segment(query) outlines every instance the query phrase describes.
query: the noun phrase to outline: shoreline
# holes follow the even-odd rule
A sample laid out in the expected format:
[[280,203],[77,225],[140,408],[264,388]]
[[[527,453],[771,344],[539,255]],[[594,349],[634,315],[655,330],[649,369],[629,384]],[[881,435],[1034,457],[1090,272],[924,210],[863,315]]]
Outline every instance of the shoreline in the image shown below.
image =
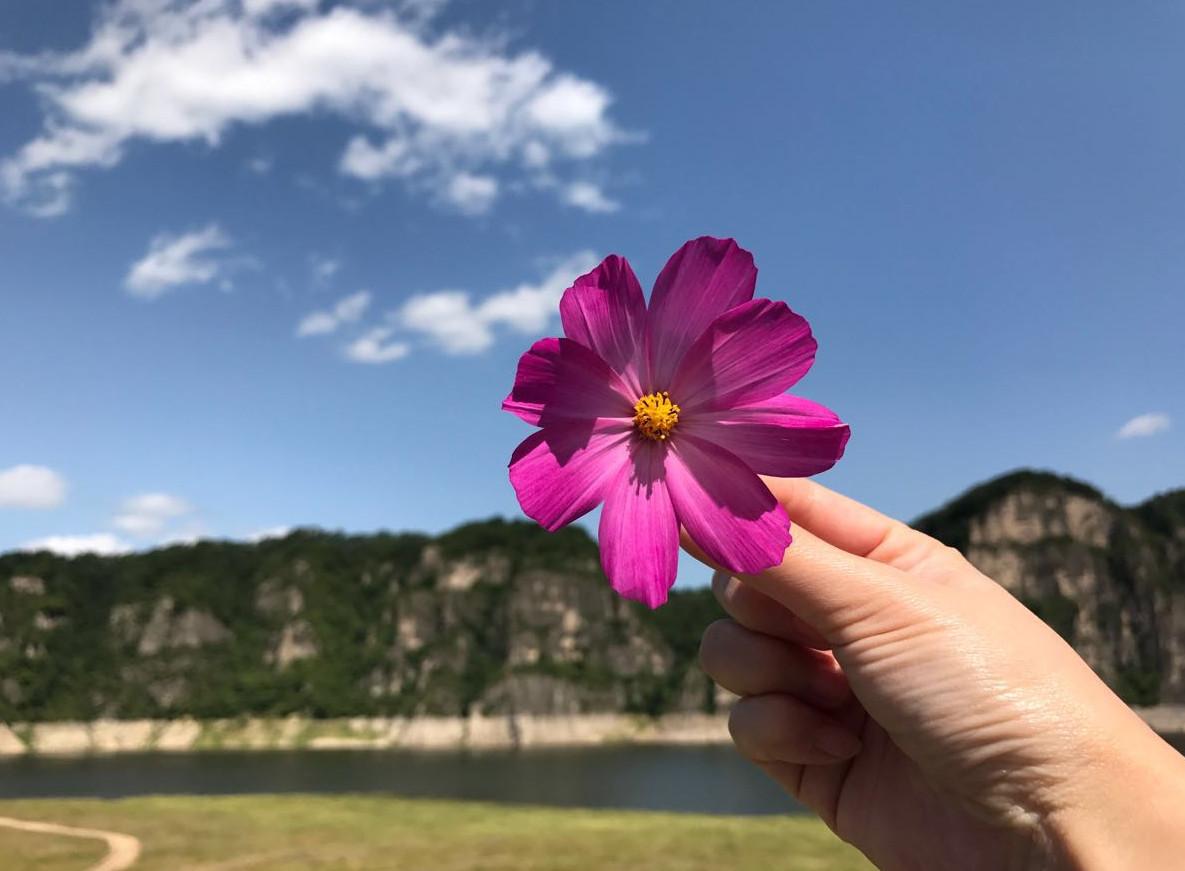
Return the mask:
[[[524,715],[453,717],[361,717],[317,719],[294,715],[281,718],[244,717],[207,720],[188,718],[169,720],[109,720],[0,724],[0,758],[27,756],[63,756],[147,752],[174,753],[226,750],[297,750],[390,749],[424,751],[494,751],[622,745],[706,745],[730,743],[726,714],[690,714],[667,714],[657,718],[626,714],[586,714],[559,716]],[[1134,709],[1158,734],[1174,737],[1185,735],[1185,704]]]
[[490,717],[359,717],[316,719],[295,715],[280,718],[250,717],[199,720],[191,718],[22,723],[0,724],[0,758],[24,756],[70,756],[132,752],[195,752],[215,750],[294,750],[393,749],[423,751],[508,750],[630,744],[693,745],[728,743],[727,714],[670,714],[657,718],[627,714],[582,714],[561,716],[513,715]]

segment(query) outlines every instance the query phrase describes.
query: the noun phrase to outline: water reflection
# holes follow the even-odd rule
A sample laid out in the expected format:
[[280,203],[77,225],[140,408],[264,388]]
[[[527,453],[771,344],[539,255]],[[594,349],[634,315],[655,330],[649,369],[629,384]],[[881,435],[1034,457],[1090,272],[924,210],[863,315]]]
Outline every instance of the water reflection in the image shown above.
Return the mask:
[[418,753],[381,751],[208,752],[189,754],[128,754],[67,759],[17,758],[0,762],[0,797],[130,796],[148,794],[191,794],[387,792],[398,795],[567,806],[606,807],[726,814],[765,814],[801,811],[795,803],[729,747],[628,747],[543,750],[515,753]]
[[[756,769],[744,761],[728,746],[704,747],[618,747],[483,753],[378,751],[207,752],[188,754],[129,754],[76,758],[15,758],[0,761],[0,797],[119,797],[150,794],[197,794],[386,792],[395,795],[565,806],[601,807],[747,815],[803,812],[801,808]],[[1185,753],[1185,737],[1169,740]]]

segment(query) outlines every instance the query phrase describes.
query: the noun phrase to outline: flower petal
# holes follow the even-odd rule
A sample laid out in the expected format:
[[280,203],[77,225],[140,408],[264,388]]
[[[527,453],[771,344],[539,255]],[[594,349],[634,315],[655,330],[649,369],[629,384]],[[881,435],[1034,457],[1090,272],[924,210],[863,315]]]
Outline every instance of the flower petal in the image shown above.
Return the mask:
[[848,425],[842,422],[835,413],[821,405],[797,396],[781,395],[757,404],[694,416],[680,422],[680,430],[726,449],[759,474],[783,477],[803,477],[817,474],[830,468],[842,457],[850,432]]
[[656,280],[651,299],[648,323],[651,340],[650,355],[652,367],[651,383],[642,385],[649,390],[667,389],[671,378],[687,350],[714,319],[728,310],[752,298],[755,287],[757,271],[751,254],[738,246],[734,240],[703,237],[685,243],[668,261]]
[[629,461],[627,446],[633,432],[629,425],[616,422],[575,421],[555,424],[533,433],[516,448],[509,465],[509,477],[523,512],[550,531],[554,531],[588,512],[603,500],[607,486],[615,480]]
[[577,342],[562,338],[544,338],[535,343],[520,359],[513,388],[501,407],[529,423],[542,426],[566,420],[591,420],[599,418],[633,418],[633,393],[597,354]]
[[665,478],[664,465],[665,445],[643,439],[634,439],[630,446],[631,461],[608,489],[600,520],[599,537],[602,566],[612,586],[620,595],[655,608],[667,601],[668,591],[675,581],[678,563],[678,525]]
[[641,287],[627,260],[617,255],[611,255],[592,271],[577,279],[574,285],[565,292],[560,303],[560,313],[564,331],[567,337],[591,349],[600,355],[614,371],[618,372],[637,396],[642,394],[638,371],[644,337],[646,309]]
[[755,573],[780,563],[791,540],[788,515],[756,474],[727,450],[684,433],[671,440],[665,466],[667,480],[678,519],[698,546],[718,565],[734,572]]
[[757,298],[740,305],[717,318],[692,345],[675,375],[668,390],[686,414],[697,409],[711,410],[756,403],[783,393],[799,380],[812,366],[817,345],[806,320],[789,309],[784,302]]

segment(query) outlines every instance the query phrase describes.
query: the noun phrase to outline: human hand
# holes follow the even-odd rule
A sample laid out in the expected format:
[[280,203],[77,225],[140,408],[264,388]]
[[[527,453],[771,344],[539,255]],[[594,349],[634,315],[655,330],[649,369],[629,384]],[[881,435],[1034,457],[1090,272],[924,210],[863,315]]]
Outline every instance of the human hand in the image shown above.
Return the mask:
[[[701,647],[702,668],[719,684],[741,696],[730,715],[730,730],[738,749],[882,869],[1010,869],[1014,868],[1167,869],[1185,866],[1185,761],[1114,695],[1065,642],[995,582],[980,573],[954,549],[806,479],[765,479],[794,522],[794,540],[780,566],[738,580],[718,571],[712,589],[730,617],[707,629]],[[684,536],[684,547],[703,560],[703,554]]]

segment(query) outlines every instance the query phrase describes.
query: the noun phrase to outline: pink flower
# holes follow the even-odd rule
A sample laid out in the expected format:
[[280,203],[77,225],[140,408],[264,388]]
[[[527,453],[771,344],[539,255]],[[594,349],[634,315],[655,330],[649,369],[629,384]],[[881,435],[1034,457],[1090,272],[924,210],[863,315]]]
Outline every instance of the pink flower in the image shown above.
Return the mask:
[[520,444],[511,457],[508,474],[524,513],[552,532],[604,502],[599,531],[602,566],[616,592],[654,608],[664,603],[676,576],[680,525],[711,560],[737,573],[754,573],[779,563],[791,541],[789,517],[757,475],[805,477],[829,469],[842,455],[850,430],[833,412],[814,402],[785,394],[811,367],[817,347],[807,322],[781,302],[753,298],[757,271],[751,254],[730,240],[702,237],[685,244],[658,274],[647,309],[639,283],[626,259],[611,255],[566,291],[559,305],[565,337],[538,340],[521,358],[513,388],[502,408],[541,428]]

